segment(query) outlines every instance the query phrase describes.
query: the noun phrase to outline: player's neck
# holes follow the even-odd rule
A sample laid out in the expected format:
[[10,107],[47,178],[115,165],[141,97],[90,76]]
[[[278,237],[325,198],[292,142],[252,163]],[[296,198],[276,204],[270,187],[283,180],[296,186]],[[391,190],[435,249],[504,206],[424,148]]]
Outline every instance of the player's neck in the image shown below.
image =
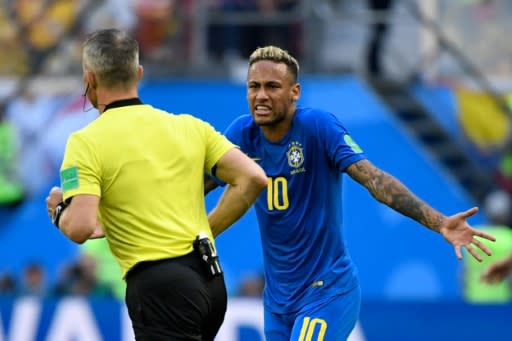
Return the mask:
[[267,126],[261,126],[261,131],[262,129],[263,134],[268,141],[272,143],[277,143],[283,139],[287,134],[290,130],[293,118],[293,114],[281,121],[276,124]]

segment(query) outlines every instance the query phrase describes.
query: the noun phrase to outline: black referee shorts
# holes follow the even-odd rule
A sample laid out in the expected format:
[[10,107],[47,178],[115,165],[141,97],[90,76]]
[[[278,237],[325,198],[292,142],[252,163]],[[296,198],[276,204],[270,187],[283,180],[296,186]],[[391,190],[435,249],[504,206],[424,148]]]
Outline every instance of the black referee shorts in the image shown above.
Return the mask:
[[138,341],[183,341],[187,340],[209,341],[214,339],[224,319],[227,305],[227,294],[223,274],[212,278],[208,275],[198,254],[193,252],[187,255],[176,258],[140,263],[130,270],[127,275],[126,303],[136,339]]

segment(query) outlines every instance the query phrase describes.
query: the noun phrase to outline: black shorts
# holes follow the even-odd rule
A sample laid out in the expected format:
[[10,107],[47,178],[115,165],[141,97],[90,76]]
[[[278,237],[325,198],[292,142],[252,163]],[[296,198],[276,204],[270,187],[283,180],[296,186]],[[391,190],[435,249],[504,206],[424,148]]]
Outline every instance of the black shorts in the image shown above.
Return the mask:
[[176,341],[195,340],[206,341],[213,340],[223,322],[227,305],[227,294],[223,274],[212,278],[208,275],[198,254],[193,252],[185,256],[157,261],[139,263],[127,273],[126,304],[137,341]]

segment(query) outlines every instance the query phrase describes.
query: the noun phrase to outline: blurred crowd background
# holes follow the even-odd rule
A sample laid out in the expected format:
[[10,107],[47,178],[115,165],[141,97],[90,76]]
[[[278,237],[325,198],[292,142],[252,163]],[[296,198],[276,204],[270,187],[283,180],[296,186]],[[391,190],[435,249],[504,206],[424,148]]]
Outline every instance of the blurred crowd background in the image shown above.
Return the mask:
[[[504,234],[496,248],[497,257],[512,251],[511,225],[512,165],[511,115],[512,103],[512,46],[508,38],[512,31],[512,2],[508,0],[406,0],[384,1],[307,0],[1,0],[0,6],[0,163],[0,243],[8,244],[6,229],[19,227],[16,219],[28,201],[41,198],[56,181],[67,137],[73,131],[81,128],[97,116],[97,112],[87,108],[84,102],[81,74],[81,42],[85,34],[99,28],[115,27],[130,31],[139,41],[146,83],[178,78],[188,82],[198,79],[220,79],[228,83],[244,83],[248,54],[258,46],[274,44],[286,49],[300,60],[302,74],[310,76],[350,75],[365,82],[374,94],[395,113],[395,118],[426,148],[433,161],[450,174],[475,205],[483,207],[482,226],[496,228]],[[62,259],[62,266],[55,280],[47,280],[45,266],[34,259],[19,270],[9,266],[1,247],[0,295],[40,295],[44,296],[83,295],[122,298],[124,289],[106,246],[101,241],[84,244],[77,259]],[[481,286],[475,278],[480,270],[476,264],[468,264],[468,287],[460,286],[468,300],[510,302],[512,291],[508,283],[501,287],[500,293]],[[242,274],[231,294],[259,297],[264,283],[260,273]],[[44,212],[44,202],[37,208]],[[491,293],[475,298],[481,292]]]

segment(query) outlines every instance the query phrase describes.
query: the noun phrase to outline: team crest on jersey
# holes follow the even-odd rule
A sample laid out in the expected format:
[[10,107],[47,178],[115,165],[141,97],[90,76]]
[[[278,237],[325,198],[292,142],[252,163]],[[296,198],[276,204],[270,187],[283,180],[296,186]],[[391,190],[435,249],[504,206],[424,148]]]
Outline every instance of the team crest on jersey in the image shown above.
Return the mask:
[[300,168],[303,165],[304,161],[304,157],[302,145],[299,142],[295,141],[289,145],[287,153],[287,157],[289,166],[296,169]]

